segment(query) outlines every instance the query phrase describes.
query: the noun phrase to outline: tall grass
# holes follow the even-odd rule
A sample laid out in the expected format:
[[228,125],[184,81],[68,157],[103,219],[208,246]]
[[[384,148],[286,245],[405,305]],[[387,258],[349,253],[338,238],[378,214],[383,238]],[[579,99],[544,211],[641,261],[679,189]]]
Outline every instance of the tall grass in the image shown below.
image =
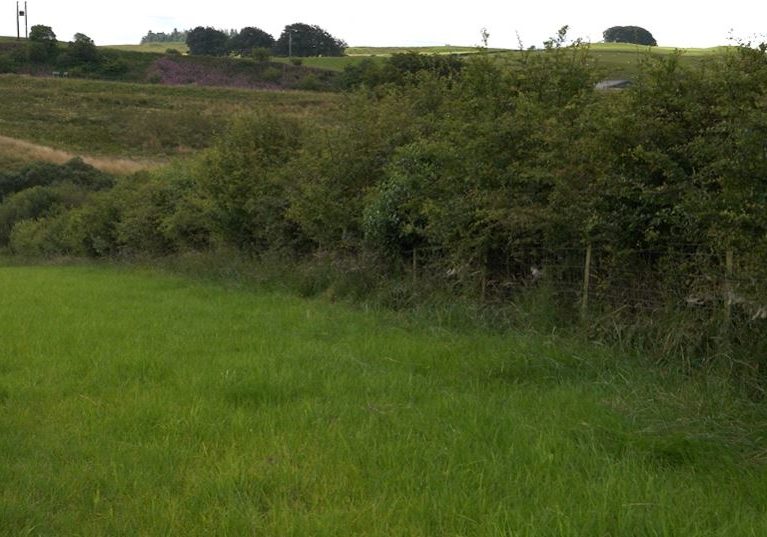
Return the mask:
[[550,337],[447,329],[433,321],[303,299],[278,291],[256,291],[159,275],[152,271],[98,267],[10,267],[0,268],[0,519],[0,533],[7,535],[553,535],[761,535],[767,530],[765,477],[758,440],[765,429],[760,409],[732,395],[727,383],[688,380],[639,369],[605,349]]
[[278,113],[290,116],[303,116],[320,114],[337,101],[335,95],[304,92],[270,92],[189,86],[165,86],[86,80],[37,78],[15,75],[0,75],[0,88],[5,98],[0,101],[0,115],[4,118],[0,135],[15,138],[69,152],[94,156],[155,158],[172,156],[208,146],[214,134],[225,126],[233,115],[251,110],[268,108]]

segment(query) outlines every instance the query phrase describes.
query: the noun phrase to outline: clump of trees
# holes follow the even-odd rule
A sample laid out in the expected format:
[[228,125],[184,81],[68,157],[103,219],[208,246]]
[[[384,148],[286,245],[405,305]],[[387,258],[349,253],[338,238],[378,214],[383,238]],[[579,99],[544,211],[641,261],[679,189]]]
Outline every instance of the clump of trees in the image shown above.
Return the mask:
[[189,48],[189,53],[195,55],[202,55],[221,56],[229,53],[228,42],[229,44],[229,35],[223,31],[210,27],[196,27],[187,33],[186,43]]
[[351,89],[363,87],[374,88],[392,84],[399,85],[418,82],[419,77],[426,75],[444,79],[460,76],[465,64],[465,60],[456,55],[420,54],[416,52],[395,53],[388,58],[380,59],[365,58],[358,63],[347,65],[341,75],[339,81],[340,88]]
[[245,27],[238,32],[230,36],[227,47],[231,53],[242,56],[252,55],[254,50],[271,50],[275,43],[274,38],[266,32],[256,27]]
[[649,46],[657,46],[657,42],[650,32],[642,27],[634,26],[615,26],[607,29],[603,32],[603,38],[606,43],[625,43]]
[[197,27],[187,32],[186,42],[190,50],[190,54],[219,56],[232,54],[243,56],[253,55],[253,51],[268,50],[279,56],[342,56],[347,45],[344,41],[336,38],[318,26],[296,23],[285,27],[279,39],[275,40],[271,35],[257,27],[247,27],[237,31],[228,32],[209,27]]
[[181,42],[185,42],[188,34],[188,30],[178,31],[180,30],[174,28],[173,32],[154,32],[150,30],[141,40],[141,44],[150,43]]
[[347,45],[343,40],[336,38],[319,26],[300,23],[294,23],[285,27],[274,46],[275,55],[308,57],[315,56],[343,56]]

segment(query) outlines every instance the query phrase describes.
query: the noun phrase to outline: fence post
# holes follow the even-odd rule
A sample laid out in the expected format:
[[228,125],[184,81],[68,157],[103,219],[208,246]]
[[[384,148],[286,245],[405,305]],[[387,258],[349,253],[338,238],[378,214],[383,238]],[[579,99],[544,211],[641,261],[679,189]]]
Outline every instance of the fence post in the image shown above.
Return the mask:
[[734,289],[733,291],[732,281],[734,270],[734,253],[731,247],[726,250],[725,263],[724,292],[724,314],[722,332],[725,341],[728,341],[729,332],[732,318],[732,308]]
[[592,255],[592,245],[590,241],[587,245],[585,258],[583,280],[581,303],[581,319],[583,320],[586,318],[588,310],[589,292]]
[[417,284],[418,272],[417,248],[414,247],[412,251],[412,266],[411,271],[412,269],[412,283],[413,291],[415,292]]

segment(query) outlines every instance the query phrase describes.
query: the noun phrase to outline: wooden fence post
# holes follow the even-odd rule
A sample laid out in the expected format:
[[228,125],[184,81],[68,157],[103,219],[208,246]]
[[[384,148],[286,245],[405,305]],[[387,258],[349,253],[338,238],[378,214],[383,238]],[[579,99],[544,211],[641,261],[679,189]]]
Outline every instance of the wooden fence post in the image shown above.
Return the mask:
[[417,284],[418,272],[417,248],[414,247],[412,251],[412,269],[411,267],[412,273],[412,283],[413,291],[415,292]]
[[724,315],[722,329],[723,336],[727,341],[730,329],[732,317],[732,307],[734,295],[734,291],[732,281],[734,270],[734,253],[731,247],[726,250],[725,265],[724,288]]
[[589,241],[587,245],[585,258],[583,280],[581,303],[581,319],[583,320],[586,318],[588,311],[589,294],[592,257],[592,245]]

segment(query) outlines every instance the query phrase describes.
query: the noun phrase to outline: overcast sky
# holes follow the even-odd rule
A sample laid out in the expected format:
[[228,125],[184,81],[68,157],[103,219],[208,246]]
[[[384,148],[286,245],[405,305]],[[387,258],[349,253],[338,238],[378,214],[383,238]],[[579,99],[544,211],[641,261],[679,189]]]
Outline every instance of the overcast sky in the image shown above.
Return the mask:
[[[638,25],[649,30],[661,46],[704,47],[727,44],[729,35],[745,40],[767,40],[767,0],[734,0],[712,3],[666,0],[645,0],[641,2],[622,2],[618,0],[478,1],[394,0],[370,3],[329,0],[299,0],[276,2],[232,1],[224,0],[202,3],[186,0],[131,0],[127,1],[49,0],[28,0],[29,25],[42,24],[52,27],[60,41],[69,41],[77,31],[90,36],[98,45],[137,43],[150,29],[156,32],[204,26],[223,28],[259,27],[277,37],[285,25],[297,22],[318,25],[353,46],[478,45],[483,26],[490,32],[490,47],[517,48],[519,35],[525,47],[539,44],[563,25],[570,25],[570,38],[580,37],[593,42],[600,41],[604,29],[617,25]],[[0,0],[3,15],[0,19],[0,35],[16,35],[15,0]]]

